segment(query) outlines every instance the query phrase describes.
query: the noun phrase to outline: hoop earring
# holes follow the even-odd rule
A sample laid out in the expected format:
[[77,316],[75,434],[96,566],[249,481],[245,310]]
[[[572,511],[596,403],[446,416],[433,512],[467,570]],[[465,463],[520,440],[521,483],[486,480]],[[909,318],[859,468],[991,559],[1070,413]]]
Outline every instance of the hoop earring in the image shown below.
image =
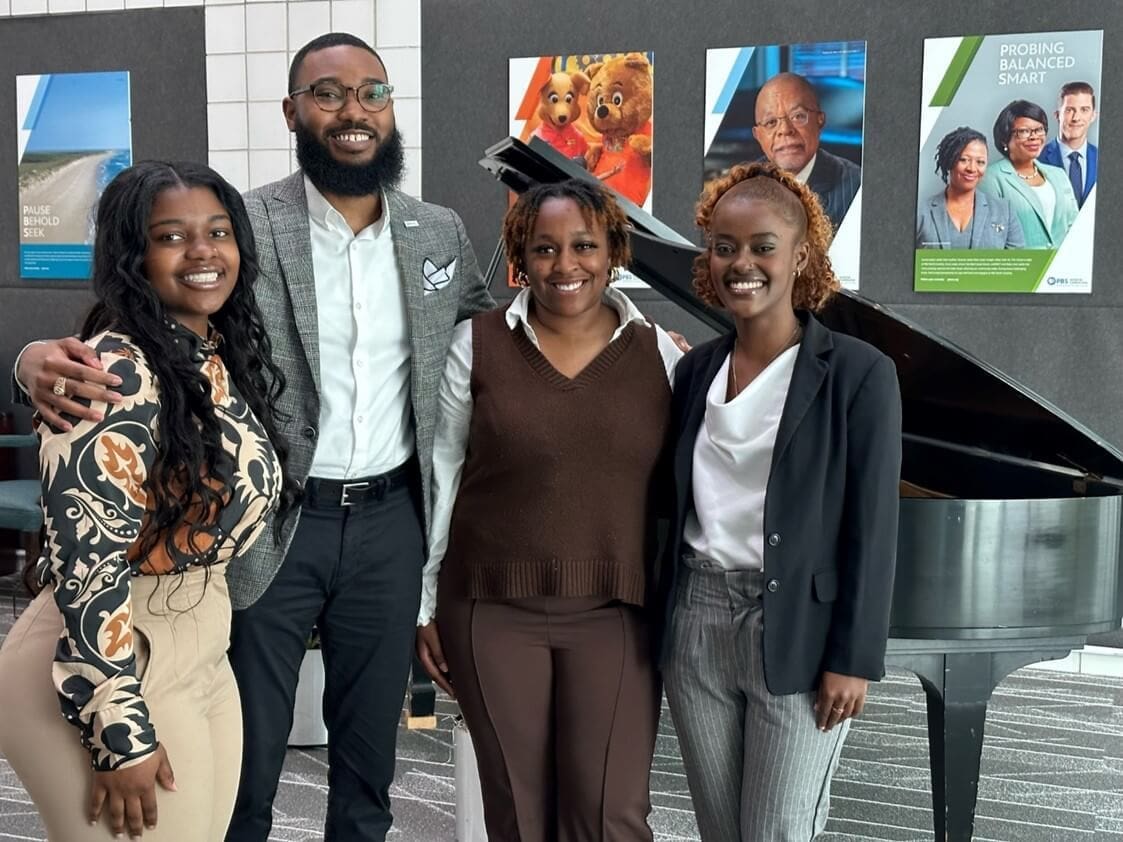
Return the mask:
[[514,279],[517,285],[524,288],[530,285],[528,277],[523,269],[518,269],[514,275]]
[[608,276],[607,283],[610,285],[615,284],[619,279],[621,274],[620,267],[615,266],[609,271]]

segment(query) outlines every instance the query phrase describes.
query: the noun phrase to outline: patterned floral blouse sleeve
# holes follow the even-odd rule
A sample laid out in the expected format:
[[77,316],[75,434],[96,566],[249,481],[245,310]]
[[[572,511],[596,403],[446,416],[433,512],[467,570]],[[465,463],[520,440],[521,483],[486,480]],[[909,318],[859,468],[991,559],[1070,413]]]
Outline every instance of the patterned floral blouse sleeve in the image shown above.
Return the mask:
[[140,352],[120,338],[107,333],[94,344],[104,367],[121,377],[121,404],[102,406],[104,421],[76,423],[70,432],[56,432],[41,424],[40,462],[47,533],[46,554],[39,576],[45,585],[51,585],[64,622],[53,665],[53,676],[65,718],[78,728],[95,770],[111,770],[139,763],[157,747],[156,738],[142,694],[133,649],[131,601],[131,567],[126,552],[137,539],[146,509],[146,480],[155,457],[154,432],[159,409],[157,388]]

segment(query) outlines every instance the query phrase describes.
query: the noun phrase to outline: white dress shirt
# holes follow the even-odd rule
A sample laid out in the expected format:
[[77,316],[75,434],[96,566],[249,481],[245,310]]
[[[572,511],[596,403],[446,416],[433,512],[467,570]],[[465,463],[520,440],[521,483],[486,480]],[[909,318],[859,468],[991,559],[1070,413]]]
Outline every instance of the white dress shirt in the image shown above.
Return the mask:
[[799,172],[795,174],[795,178],[799,183],[804,184],[806,183],[815,165],[817,158],[817,151],[816,153]]
[[797,355],[798,344],[780,354],[732,400],[726,401],[730,361],[728,357],[710,385],[706,398],[705,416],[695,441],[693,456],[693,481],[694,508],[686,517],[683,540],[696,553],[709,559],[723,570],[764,570],[764,520],[765,500],[775,442]]
[[384,473],[408,461],[414,450],[414,434],[411,422],[410,375],[411,352],[408,321],[402,284],[395,256],[385,196],[380,220],[354,234],[342,216],[305,177],[315,284],[320,364],[320,403],[319,434],[309,475],[329,479],[354,479]]
[[[473,405],[470,384],[473,361],[471,321],[466,319],[455,326],[438,399],[438,413],[433,450],[432,513],[429,538],[429,557],[423,571],[423,586],[418,625],[427,625],[435,615],[438,575],[447,547],[453,509],[465,459]],[[627,325],[634,321],[644,325],[650,324],[630,300],[618,289],[610,285],[604,293],[604,302],[618,312],[620,324],[609,341],[615,341]],[[536,348],[541,347],[528,317],[531,290],[523,289],[515,297],[506,313],[507,324],[512,330],[519,326]],[[673,371],[683,353],[665,331],[656,326],[658,347],[669,382],[673,383]]]

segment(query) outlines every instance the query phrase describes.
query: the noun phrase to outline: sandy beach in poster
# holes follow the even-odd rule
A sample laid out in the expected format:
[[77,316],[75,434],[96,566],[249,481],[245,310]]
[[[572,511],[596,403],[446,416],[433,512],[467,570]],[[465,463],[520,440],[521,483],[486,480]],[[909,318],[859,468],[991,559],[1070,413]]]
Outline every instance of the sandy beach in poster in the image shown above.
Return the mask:
[[93,234],[93,209],[105,185],[131,162],[131,137],[128,72],[17,76],[18,171],[20,259],[20,276],[26,279],[81,279],[89,276]]
[[[1101,97],[1102,31],[1070,31],[925,39],[921,111],[914,289],[926,292],[1091,293],[1092,287],[1093,242],[1099,143],[1097,114]],[[1072,165],[1070,142],[1078,146],[1075,171]],[[936,163],[943,142],[943,168]]]
[[829,253],[835,270],[845,288],[856,290],[859,285],[862,151],[866,62],[866,46],[863,40],[709,49],[706,62],[704,179],[711,179],[737,163],[768,158],[796,174],[818,193],[836,231]]

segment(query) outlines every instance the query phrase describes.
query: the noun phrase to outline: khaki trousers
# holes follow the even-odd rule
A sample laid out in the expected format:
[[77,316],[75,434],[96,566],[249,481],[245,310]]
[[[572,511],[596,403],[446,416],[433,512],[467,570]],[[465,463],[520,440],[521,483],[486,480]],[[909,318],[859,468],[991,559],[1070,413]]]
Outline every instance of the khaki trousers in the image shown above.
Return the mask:
[[[218,842],[224,837],[236,794],[241,754],[241,714],[236,686],[227,659],[231,609],[223,564],[193,569],[183,575],[141,576],[131,579],[134,645],[143,692],[158,739],[166,749],[178,790],[170,793],[157,784],[158,826],[143,833],[145,842]],[[93,774],[88,753],[81,745],[78,730],[63,719],[51,674],[55,649],[63,624],[51,591],[46,589],[25,610],[0,648],[0,749],[28,791],[45,824],[50,842],[94,842],[112,839],[105,809],[97,828],[88,825],[87,814]]]

